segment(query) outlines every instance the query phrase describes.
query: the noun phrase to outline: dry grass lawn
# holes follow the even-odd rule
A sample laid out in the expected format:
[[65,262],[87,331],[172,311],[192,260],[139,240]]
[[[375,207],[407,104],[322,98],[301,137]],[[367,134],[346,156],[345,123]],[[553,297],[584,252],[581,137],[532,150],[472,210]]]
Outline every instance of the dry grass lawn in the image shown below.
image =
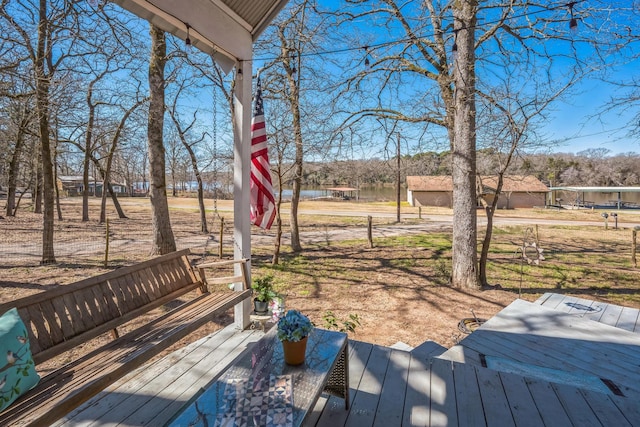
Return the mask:
[[[340,203],[304,202],[301,207],[300,221],[303,235],[308,232],[323,232],[332,237],[306,244],[302,252],[293,254],[284,246],[279,265],[271,266],[274,230],[267,232],[254,229],[253,260],[253,276],[273,274],[277,288],[285,296],[287,308],[297,308],[308,314],[317,326],[325,326],[323,316],[330,309],[340,320],[357,313],[362,323],[351,338],[389,346],[400,341],[415,347],[427,339],[448,347],[464,336],[457,327],[460,319],[475,316],[489,318],[518,297],[533,301],[545,292],[557,292],[640,308],[640,271],[631,265],[631,230],[640,216],[620,213],[618,230],[592,225],[545,224],[535,228],[530,225],[537,219],[600,221],[600,213],[576,211],[563,213],[529,210],[499,212],[500,216],[527,218],[523,224],[495,228],[489,264],[489,281],[495,286],[485,291],[467,291],[448,287],[451,258],[451,225],[430,226],[422,233],[389,235],[375,238],[373,248],[369,248],[363,229],[367,222],[366,213],[373,215],[375,226],[396,227],[427,224],[427,216],[451,214],[449,210],[423,210],[423,219],[417,219],[417,209],[403,206],[403,213],[414,215],[395,225],[395,205],[379,203]],[[102,255],[98,254],[89,260],[52,266],[0,266],[0,301],[4,301],[65,284],[106,271],[100,262]],[[200,233],[195,199],[171,199],[173,229],[179,242],[216,240],[220,220],[213,221],[209,237]],[[147,199],[122,199],[128,218],[122,221],[109,212],[113,228],[124,228],[132,243],[149,235],[150,213]],[[41,230],[40,216],[22,211],[17,218],[0,219],[0,233],[3,245],[15,245],[28,239],[20,232]],[[92,203],[92,222],[83,224],[79,220],[80,199],[65,199],[63,228],[72,230],[63,236],[68,242],[80,235],[77,230],[96,228],[97,204]],[[545,259],[537,266],[523,263],[519,250],[524,241],[533,241],[536,235]],[[121,257],[115,256],[112,266],[132,263],[145,258],[148,252],[137,250]],[[232,224],[231,202],[218,203],[227,224]],[[207,245],[207,260],[216,260],[217,246]],[[225,249],[225,258],[233,256],[230,243]],[[352,216],[333,215],[338,211],[354,212]],[[200,336],[220,326],[213,325],[201,331]],[[345,231],[341,238],[336,237],[338,231]],[[227,315],[220,323],[231,321]],[[232,239],[229,229],[225,239]]]

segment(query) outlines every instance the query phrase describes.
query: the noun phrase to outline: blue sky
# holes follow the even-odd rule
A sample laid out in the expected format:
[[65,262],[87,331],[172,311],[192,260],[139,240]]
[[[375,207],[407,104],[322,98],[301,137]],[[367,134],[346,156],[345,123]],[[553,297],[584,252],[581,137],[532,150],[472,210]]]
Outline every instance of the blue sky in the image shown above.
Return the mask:
[[[624,112],[618,109],[612,110],[598,118],[598,114],[613,94],[617,93],[618,89],[612,85],[596,80],[590,80],[582,83],[576,88],[577,94],[564,102],[558,104],[553,112],[548,115],[550,119],[544,133],[561,140],[566,138],[565,142],[555,148],[553,152],[568,152],[575,153],[588,149],[608,149],[613,154],[633,152],[640,153],[640,139],[629,136],[629,129],[627,125],[634,120],[637,110]],[[636,69],[640,69],[640,64],[636,63],[623,68],[616,74],[620,77],[629,77]]]
[[[548,119],[543,127],[536,130],[550,141],[556,142],[552,148],[552,152],[565,152],[576,153],[589,149],[607,149],[612,154],[633,152],[640,153],[640,139],[629,135],[629,125],[638,114],[638,109],[624,112],[619,109],[599,115],[605,108],[606,102],[619,91],[616,87],[594,78],[582,82],[571,90],[571,94],[554,104],[547,112]],[[590,33],[590,29],[597,31],[610,25],[616,27],[628,25],[634,30],[638,28],[637,15],[632,12],[636,7],[631,0],[602,0],[591,2],[587,0],[580,0],[574,7],[575,13],[579,20],[576,39],[585,39],[611,36],[605,33],[596,35]],[[351,40],[345,40],[348,45],[367,43],[375,44],[404,37],[404,32],[380,18],[375,26],[372,15],[368,15],[355,25],[358,35]],[[635,62],[609,69],[610,73],[607,77],[615,81],[628,81],[635,73],[639,80],[640,59]],[[569,8],[561,2],[550,2],[549,6],[559,21],[556,31],[568,31]],[[586,11],[590,7],[603,8],[611,13],[607,16],[608,24],[599,22]],[[584,61],[589,57],[590,49],[581,43],[571,44],[564,42],[559,50],[576,48]],[[330,9],[339,9],[343,1],[333,0],[318,0],[321,5]],[[640,56],[640,42],[636,42],[635,50],[627,51],[631,55]],[[406,3],[403,10],[407,11],[410,6]],[[550,12],[543,12],[540,16],[548,16]],[[562,69],[556,69],[552,72],[562,73]],[[620,58],[610,58],[611,61],[620,61]],[[561,23],[566,18],[566,24]],[[427,34],[430,28],[425,28]]]

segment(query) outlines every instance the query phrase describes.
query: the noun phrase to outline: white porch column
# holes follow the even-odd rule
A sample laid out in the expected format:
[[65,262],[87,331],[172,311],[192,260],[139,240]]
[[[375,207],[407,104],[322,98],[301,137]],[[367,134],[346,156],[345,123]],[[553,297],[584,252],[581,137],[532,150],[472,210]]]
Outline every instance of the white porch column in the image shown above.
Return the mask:
[[[252,86],[252,62],[247,60],[236,63],[236,77],[234,99],[235,111],[233,119],[234,125],[234,259],[251,258],[250,192],[250,178],[251,144],[250,136],[251,122]],[[234,307],[235,323],[237,328],[244,329],[250,325],[251,300],[247,299]],[[251,284],[251,262],[247,266],[249,275],[248,279]],[[235,274],[240,274],[241,265],[236,265]],[[236,283],[236,290],[241,289],[242,284]]]

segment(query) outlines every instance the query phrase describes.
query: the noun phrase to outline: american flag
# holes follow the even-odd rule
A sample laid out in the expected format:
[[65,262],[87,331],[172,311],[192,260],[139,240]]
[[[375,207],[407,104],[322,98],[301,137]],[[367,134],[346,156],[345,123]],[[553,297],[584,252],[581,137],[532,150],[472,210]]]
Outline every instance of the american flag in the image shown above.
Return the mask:
[[251,127],[251,144],[250,213],[251,223],[265,229],[270,229],[276,214],[276,209],[269,164],[267,139],[265,126],[263,102],[262,98],[260,78],[257,79],[255,102]]

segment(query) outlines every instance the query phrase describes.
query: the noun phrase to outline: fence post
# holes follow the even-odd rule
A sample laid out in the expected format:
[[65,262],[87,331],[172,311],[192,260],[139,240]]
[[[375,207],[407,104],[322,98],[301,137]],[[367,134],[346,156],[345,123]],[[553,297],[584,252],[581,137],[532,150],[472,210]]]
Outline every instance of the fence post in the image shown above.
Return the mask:
[[637,247],[637,235],[638,227],[636,227],[632,232],[632,252],[631,256],[633,267],[637,267],[636,251]]
[[224,217],[220,217],[220,224],[219,243],[219,249],[218,254],[220,259],[224,258],[223,257],[223,247],[224,227]]
[[372,231],[372,216],[369,215],[368,218],[368,227],[367,231],[368,235],[369,248],[373,248]]
[[421,219],[422,219],[422,210],[420,205],[418,208],[418,218]]
[[105,248],[104,268],[108,267],[109,251],[109,221],[107,217],[105,222],[106,224],[105,230],[106,228]]

